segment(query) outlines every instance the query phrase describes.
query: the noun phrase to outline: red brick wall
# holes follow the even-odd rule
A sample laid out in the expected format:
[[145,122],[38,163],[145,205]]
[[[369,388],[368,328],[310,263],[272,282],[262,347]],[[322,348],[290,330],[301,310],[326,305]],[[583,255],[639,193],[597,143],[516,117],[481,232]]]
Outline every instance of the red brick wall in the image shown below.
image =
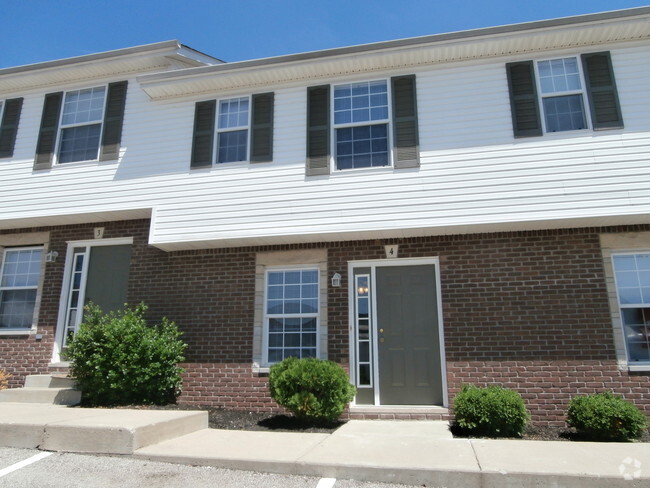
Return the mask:
[[614,346],[598,236],[601,232],[650,230],[650,226],[597,229],[579,229],[415,238],[392,241],[365,241],[191,251],[167,253],[147,245],[149,221],[142,220],[36,229],[51,231],[51,248],[60,253],[58,261],[47,265],[39,323],[40,343],[29,337],[0,337],[0,366],[14,374],[13,386],[19,385],[26,374],[48,372],[68,240],[92,239],[92,227],[105,226],[105,238],[134,236],[134,243],[128,292],[129,302],[146,301],[151,319],[167,316],[185,332],[183,338],[188,344],[183,402],[259,411],[275,409],[266,391],[266,378],[252,372],[255,256],[257,252],[309,248],[328,248],[328,275],[338,272],[343,276],[341,288],[328,288],[329,357],[347,367],[349,359],[347,266],[349,260],[384,259],[384,244],[398,243],[400,258],[439,256],[450,401],[463,383],[499,384],[519,390],[526,399],[536,421],[559,422],[570,395],[611,388],[650,411],[645,397],[650,397],[650,375],[617,371]]
[[447,362],[447,374],[450,397],[458,393],[463,384],[472,383],[482,387],[494,384],[519,391],[531,413],[531,420],[536,423],[563,426],[567,407],[570,399],[577,394],[590,394],[610,390],[633,402],[650,416],[650,379],[647,374],[622,372],[618,370],[616,361],[600,361],[588,360],[584,361],[481,361]]

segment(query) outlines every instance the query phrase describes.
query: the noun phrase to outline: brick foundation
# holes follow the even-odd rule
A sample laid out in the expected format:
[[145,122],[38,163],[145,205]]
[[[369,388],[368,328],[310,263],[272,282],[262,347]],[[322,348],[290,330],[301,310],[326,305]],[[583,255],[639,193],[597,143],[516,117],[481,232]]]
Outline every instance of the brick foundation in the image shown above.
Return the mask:
[[0,336],[0,366],[13,375],[11,386],[20,386],[27,374],[48,373],[59,307],[67,241],[92,239],[92,227],[105,226],[105,238],[134,237],[128,292],[129,303],[146,302],[151,320],[165,316],[178,323],[188,344],[183,402],[254,411],[279,411],[267,394],[267,377],[252,371],[253,344],[255,261],[257,252],[316,248],[328,250],[328,274],[341,273],[342,287],[328,287],[328,357],[345,365],[349,360],[347,268],[349,260],[385,260],[384,244],[399,243],[399,258],[439,257],[449,399],[453,399],[463,383],[498,384],[518,390],[524,397],[536,423],[560,424],[570,396],[611,388],[650,413],[650,375],[618,370],[599,239],[599,233],[648,231],[650,226],[635,226],[428,237],[394,240],[380,240],[187,251],[166,253],[148,245],[149,220],[117,222],[4,231],[0,234],[50,231],[49,249],[59,252],[59,260],[46,266],[38,324],[39,341],[32,336]]

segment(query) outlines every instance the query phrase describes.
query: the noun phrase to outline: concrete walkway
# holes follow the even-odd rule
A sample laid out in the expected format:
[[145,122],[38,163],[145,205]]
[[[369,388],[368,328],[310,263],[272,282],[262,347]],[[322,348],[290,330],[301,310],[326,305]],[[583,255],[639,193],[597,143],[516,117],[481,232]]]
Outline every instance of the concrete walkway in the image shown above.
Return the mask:
[[650,443],[586,443],[512,440],[479,440],[453,439],[444,422],[422,421],[350,421],[332,434],[313,434],[278,432],[260,432],[207,429],[207,412],[67,408],[58,406],[14,404],[0,404],[0,446],[37,448],[55,451],[130,454],[137,458],[195,465],[207,465],[227,468],[408,484],[432,487],[492,488],[539,487],[650,487]]

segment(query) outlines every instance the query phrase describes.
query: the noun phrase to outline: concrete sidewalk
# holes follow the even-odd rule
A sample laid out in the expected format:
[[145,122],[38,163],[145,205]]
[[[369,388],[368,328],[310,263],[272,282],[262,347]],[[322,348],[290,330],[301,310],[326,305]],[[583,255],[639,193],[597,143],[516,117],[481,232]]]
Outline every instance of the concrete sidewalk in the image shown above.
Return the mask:
[[15,404],[0,404],[0,446],[40,448],[46,450],[127,454],[140,458],[178,463],[280,473],[410,484],[430,487],[495,488],[544,487],[650,487],[650,443],[587,443],[510,440],[479,440],[453,439],[444,422],[422,421],[350,421],[332,434],[313,434],[278,432],[260,432],[207,429],[207,412],[68,408],[56,406]]

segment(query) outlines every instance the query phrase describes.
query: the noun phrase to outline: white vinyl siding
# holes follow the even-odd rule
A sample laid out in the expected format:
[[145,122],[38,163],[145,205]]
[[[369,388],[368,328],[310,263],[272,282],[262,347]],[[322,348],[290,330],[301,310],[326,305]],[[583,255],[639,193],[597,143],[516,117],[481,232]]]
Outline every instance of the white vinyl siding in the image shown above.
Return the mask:
[[[5,228],[118,219],[136,208],[146,217],[152,208],[151,243],[167,250],[217,246],[331,241],[364,237],[391,237],[497,229],[506,230],[568,226],[646,218],[650,211],[650,129],[648,125],[650,52],[645,46],[620,47],[616,45],[597,47],[611,53],[625,126],[624,131],[574,131],[550,133],[544,137],[513,141],[505,62],[530,59],[526,56],[440,65],[385,73],[385,77],[416,72],[421,166],[416,170],[396,171],[391,167],[362,171],[336,172],[328,176],[305,179],[306,129],[306,82],[263,88],[275,92],[273,162],[265,165],[220,164],[208,172],[189,171],[195,102],[206,99],[204,94],[194,99],[151,101],[131,77],[125,115],[120,164],[59,165],[46,172],[33,172],[34,146],[38,136],[44,90],[25,94],[14,158],[0,164],[0,221]],[[364,80],[368,76],[348,79],[334,78],[321,81],[331,85]],[[548,59],[578,55],[575,50],[549,53]],[[224,100],[249,95],[245,91],[223,93]]]

